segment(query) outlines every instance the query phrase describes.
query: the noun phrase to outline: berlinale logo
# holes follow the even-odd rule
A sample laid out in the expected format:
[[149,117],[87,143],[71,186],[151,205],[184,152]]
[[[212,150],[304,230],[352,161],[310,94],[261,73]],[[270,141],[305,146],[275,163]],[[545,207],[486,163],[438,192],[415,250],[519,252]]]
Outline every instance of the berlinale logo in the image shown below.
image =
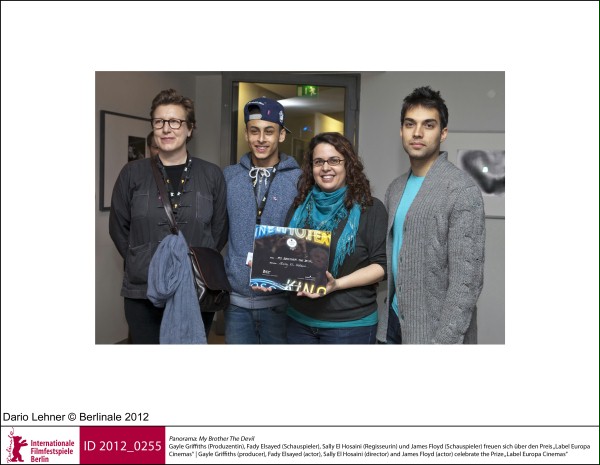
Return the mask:
[[7,451],[9,454],[7,458],[7,462],[24,462],[20,451],[23,446],[28,446],[28,443],[20,436],[14,435],[14,427],[9,434],[10,443]]

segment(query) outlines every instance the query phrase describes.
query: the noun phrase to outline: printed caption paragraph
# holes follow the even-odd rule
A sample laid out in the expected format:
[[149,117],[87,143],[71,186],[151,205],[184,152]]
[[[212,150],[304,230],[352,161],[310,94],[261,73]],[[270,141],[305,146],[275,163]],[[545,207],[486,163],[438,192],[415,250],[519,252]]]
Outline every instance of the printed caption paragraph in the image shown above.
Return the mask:
[[131,425],[28,426],[18,425],[2,427],[3,464],[17,462],[59,464],[189,464],[208,463],[212,464],[251,463],[261,464],[348,463],[366,464],[389,463],[446,464],[515,463],[598,464],[598,426],[519,427],[347,426],[153,426]]
[[[534,440],[528,440],[527,428],[459,428],[455,429],[431,427],[412,428],[406,427],[307,427],[303,428],[293,427],[274,428],[270,427],[224,428],[199,428],[193,433],[194,429],[181,428],[190,431],[190,435],[174,433],[180,428],[169,428],[167,436],[167,463],[236,463],[516,463],[597,463],[598,453],[598,440],[584,441],[575,431],[564,428],[568,434],[563,439],[578,438],[573,440],[557,440],[558,434],[551,428],[545,428],[547,438],[544,442],[544,428],[535,429]],[[587,428],[586,437],[597,433],[597,428]],[[197,430],[207,432],[199,435]]]

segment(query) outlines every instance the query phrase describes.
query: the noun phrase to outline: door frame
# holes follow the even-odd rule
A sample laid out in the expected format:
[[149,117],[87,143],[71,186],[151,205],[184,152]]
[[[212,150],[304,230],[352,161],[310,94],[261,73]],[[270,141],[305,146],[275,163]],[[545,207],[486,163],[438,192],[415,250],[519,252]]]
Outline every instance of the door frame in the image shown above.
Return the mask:
[[252,82],[276,84],[301,85],[308,83],[313,85],[345,88],[344,115],[344,129],[345,135],[353,144],[358,152],[358,133],[360,90],[360,73],[293,72],[222,72],[221,138],[220,143],[221,150],[220,157],[221,166],[226,166],[237,163],[237,157],[232,148],[234,144],[233,139],[237,135],[231,132],[238,115],[237,102],[234,98],[234,84],[241,82]]

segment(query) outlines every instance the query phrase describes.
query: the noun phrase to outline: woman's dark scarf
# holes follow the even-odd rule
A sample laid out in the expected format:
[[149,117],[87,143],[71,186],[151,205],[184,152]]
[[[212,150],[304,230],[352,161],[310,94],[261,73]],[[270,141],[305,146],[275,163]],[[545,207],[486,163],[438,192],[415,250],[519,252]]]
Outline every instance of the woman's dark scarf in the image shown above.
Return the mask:
[[198,299],[192,274],[191,263],[188,253],[188,246],[180,230],[177,235],[170,234],[161,241],[150,263],[148,278],[147,298],[157,307],[165,307],[160,330],[160,344],[207,344],[204,326],[201,317]]
[[326,231],[334,231],[342,220],[348,219],[337,243],[331,274],[337,278],[339,269],[345,258],[354,252],[356,244],[356,239],[361,212],[360,206],[355,203],[349,211],[345,207],[344,202],[347,185],[331,193],[322,191],[316,184],[311,190],[302,204],[296,210],[288,227],[305,228]]

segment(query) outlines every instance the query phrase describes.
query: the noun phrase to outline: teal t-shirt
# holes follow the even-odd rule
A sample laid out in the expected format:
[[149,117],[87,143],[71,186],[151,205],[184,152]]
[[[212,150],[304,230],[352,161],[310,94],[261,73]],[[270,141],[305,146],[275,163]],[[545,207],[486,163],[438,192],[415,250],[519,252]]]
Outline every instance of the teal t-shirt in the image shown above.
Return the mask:
[[[403,236],[403,227],[406,215],[413,201],[422,185],[425,178],[416,176],[411,173],[408,179],[401,199],[395,214],[392,235],[393,233],[392,262],[392,283],[396,284],[396,278],[398,271],[398,259],[402,244]],[[392,307],[396,314],[399,315],[397,297],[394,290],[392,301]],[[392,288],[395,289],[395,284]]]

